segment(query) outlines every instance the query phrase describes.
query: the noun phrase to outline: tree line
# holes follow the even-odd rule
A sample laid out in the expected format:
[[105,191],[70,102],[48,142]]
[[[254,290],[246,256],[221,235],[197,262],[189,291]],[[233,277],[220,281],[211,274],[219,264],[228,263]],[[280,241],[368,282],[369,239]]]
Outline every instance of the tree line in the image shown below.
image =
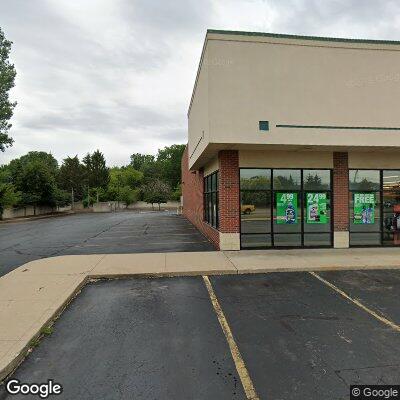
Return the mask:
[[64,158],[60,166],[56,159],[49,153],[38,151],[32,151],[0,167],[0,213],[5,207],[40,206],[64,206],[80,200],[86,207],[98,201],[113,201],[122,202],[129,205],[139,200],[158,204],[171,200],[179,200],[181,193],[180,183],[181,175],[181,159],[185,146],[176,144],[159,150],[156,156],[152,155],[137,153],[131,155],[129,164],[121,167],[108,167],[104,155],[98,150],[88,154],[80,160],[77,156]]
[[[0,217],[5,207],[19,207],[31,205],[62,206],[78,201],[82,201],[86,207],[97,201],[116,201],[131,204],[138,200],[143,200],[149,203],[161,203],[171,199],[178,200],[180,196],[180,164],[185,145],[176,144],[159,150],[156,156],[138,153],[132,154],[130,164],[120,167],[108,168],[104,155],[98,150],[87,154],[81,161],[77,156],[65,158],[60,165],[50,153],[39,151],[32,151],[12,161],[8,164],[0,166]],[[8,135],[12,125],[10,121],[17,103],[10,101],[9,92],[15,85],[16,70],[9,58],[12,42],[7,40],[0,27],[0,153],[4,151],[13,144],[13,139]]]

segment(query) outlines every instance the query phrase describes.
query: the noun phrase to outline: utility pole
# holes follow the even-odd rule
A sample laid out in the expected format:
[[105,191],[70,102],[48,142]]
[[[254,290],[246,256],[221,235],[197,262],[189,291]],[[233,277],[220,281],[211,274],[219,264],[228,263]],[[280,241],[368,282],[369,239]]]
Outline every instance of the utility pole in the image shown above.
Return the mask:
[[90,205],[90,201],[89,188],[89,184],[88,187],[87,198],[88,208]]
[[74,190],[72,186],[71,188],[71,210],[75,209],[74,208]]

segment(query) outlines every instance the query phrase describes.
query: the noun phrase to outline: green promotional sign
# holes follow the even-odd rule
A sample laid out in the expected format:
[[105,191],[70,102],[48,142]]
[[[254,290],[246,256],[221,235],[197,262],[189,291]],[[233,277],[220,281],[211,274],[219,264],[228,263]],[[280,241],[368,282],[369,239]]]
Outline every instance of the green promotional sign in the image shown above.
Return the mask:
[[306,193],[306,223],[311,224],[324,224],[328,223],[327,206],[327,193]]
[[297,193],[288,193],[276,192],[277,216],[277,224],[298,224],[297,205]]
[[374,224],[375,220],[375,193],[354,193],[354,224]]

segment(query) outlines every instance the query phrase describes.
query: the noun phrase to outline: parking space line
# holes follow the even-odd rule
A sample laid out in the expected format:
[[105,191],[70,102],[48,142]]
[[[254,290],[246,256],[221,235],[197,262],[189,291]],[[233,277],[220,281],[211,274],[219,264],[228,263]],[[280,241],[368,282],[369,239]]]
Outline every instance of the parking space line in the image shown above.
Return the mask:
[[345,298],[353,303],[386,325],[399,332],[400,332],[400,326],[386,318],[380,315],[357,300],[351,297],[336,286],[330,282],[323,278],[315,272],[308,272],[313,276]]
[[[144,235],[142,234],[140,235],[135,235],[119,236],[115,235],[111,236],[102,236],[96,237],[97,241],[99,239],[105,240],[114,239],[118,239],[137,238],[144,238]],[[166,237],[175,236],[186,236],[189,234],[187,233],[159,233],[155,234],[152,234],[151,237],[163,237],[168,236]]]
[[[145,244],[154,245],[164,245],[169,244],[167,245],[188,244],[193,244],[210,243],[206,240],[202,240],[204,241],[185,241],[163,242],[153,242],[149,241]],[[113,247],[143,246],[144,244],[140,242],[136,243],[111,243],[109,247],[115,248]],[[84,245],[76,245],[72,247],[74,248],[97,247],[104,247],[104,244],[86,244]]]
[[231,330],[225,316],[219,303],[208,276],[203,276],[204,282],[210,297],[211,302],[227,341],[239,376],[246,395],[247,400],[260,400],[256,392],[252,381],[249,374],[237,345],[235,341]]

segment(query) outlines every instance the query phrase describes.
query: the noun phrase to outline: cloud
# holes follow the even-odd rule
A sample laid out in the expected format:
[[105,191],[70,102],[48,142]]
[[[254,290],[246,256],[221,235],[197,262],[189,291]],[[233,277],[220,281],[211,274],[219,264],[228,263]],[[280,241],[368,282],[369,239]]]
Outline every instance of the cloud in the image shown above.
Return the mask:
[[133,152],[156,152],[158,148],[175,143],[186,143],[187,127],[186,115],[206,29],[211,28],[328,36],[400,39],[400,3],[396,0],[201,0],[173,0],[169,1],[149,0],[2,0],[0,26],[14,43],[12,55],[18,74],[12,97],[18,101],[11,133],[15,140],[14,146],[0,155],[0,164],[32,150],[50,151],[60,160],[69,155],[82,155],[97,148],[104,152],[110,164],[125,164]]

